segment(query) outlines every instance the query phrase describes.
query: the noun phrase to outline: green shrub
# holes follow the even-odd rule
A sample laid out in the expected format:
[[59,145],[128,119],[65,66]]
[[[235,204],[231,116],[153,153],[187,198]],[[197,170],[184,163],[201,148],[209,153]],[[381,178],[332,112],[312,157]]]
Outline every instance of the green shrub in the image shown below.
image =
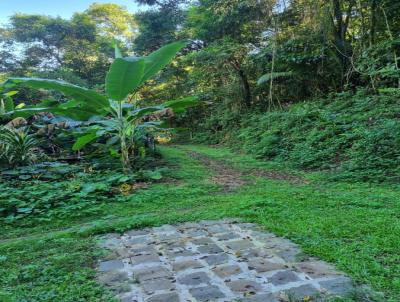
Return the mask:
[[162,177],[163,169],[137,171],[128,175],[112,170],[93,170],[88,166],[71,165],[55,162],[53,163],[46,163],[0,172],[0,223],[14,223],[27,224],[39,221],[49,221],[54,218],[77,217],[87,216],[98,212],[103,203],[114,202],[120,202],[128,200],[129,196],[139,189],[144,188],[151,182],[159,181]]
[[6,163],[7,165],[14,166],[22,165],[26,164],[30,164],[36,161],[41,157],[41,153],[38,147],[39,141],[34,135],[30,134],[28,130],[24,128],[17,129],[6,127],[0,127],[0,161]]
[[359,130],[359,138],[347,152],[349,160],[343,163],[344,176],[350,177],[355,173],[361,180],[368,180],[372,179],[381,181],[386,179],[399,182],[400,180],[400,125],[397,121],[386,121],[381,125],[370,129],[366,128]]

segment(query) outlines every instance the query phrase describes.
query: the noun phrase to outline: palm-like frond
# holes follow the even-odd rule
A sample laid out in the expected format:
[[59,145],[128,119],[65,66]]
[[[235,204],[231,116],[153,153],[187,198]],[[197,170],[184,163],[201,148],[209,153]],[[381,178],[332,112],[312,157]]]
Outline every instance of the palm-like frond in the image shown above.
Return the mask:
[[275,72],[266,74],[260,77],[257,82],[258,85],[261,85],[275,79],[282,78],[287,78],[292,77],[296,74],[295,73],[291,71],[286,71],[288,72]]

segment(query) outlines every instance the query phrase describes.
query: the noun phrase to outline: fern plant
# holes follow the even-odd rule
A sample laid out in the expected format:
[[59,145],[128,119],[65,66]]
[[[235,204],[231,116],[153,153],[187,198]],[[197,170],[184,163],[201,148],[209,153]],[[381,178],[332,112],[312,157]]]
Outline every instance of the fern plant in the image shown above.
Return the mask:
[[279,78],[289,78],[294,76],[295,75],[294,72],[290,71],[286,71],[288,72],[274,72],[265,74],[258,79],[257,83],[258,85],[262,85],[263,84]]
[[29,133],[28,129],[24,128],[17,129],[4,126],[0,128],[0,161],[6,162],[8,165],[15,166],[30,164],[38,160],[38,148],[39,142],[34,135],[30,134]]

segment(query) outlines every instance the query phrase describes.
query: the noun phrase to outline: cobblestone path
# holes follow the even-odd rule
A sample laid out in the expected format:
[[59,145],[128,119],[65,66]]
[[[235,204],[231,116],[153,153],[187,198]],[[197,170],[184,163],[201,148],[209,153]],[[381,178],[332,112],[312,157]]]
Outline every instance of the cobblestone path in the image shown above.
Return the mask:
[[112,234],[102,237],[101,244],[111,252],[108,258],[98,264],[100,282],[112,289],[120,300],[125,302],[232,301],[253,301],[266,302],[289,301],[326,301],[328,296],[343,296],[353,291],[352,281],[325,262],[305,256],[297,246],[288,240],[261,231],[257,225],[225,220],[221,221],[202,221],[198,223],[186,223],[131,231],[122,235]]

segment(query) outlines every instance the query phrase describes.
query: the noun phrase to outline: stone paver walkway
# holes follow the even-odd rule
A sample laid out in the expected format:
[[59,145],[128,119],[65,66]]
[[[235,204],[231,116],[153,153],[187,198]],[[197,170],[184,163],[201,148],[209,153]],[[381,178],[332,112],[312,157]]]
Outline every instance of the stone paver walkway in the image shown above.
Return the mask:
[[224,220],[222,221],[204,221],[197,223],[186,223],[132,231],[122,235],[110,234],[102,238],[102,246],[110,250],[110,256],[98,265],[100,282],[112,289],[120,300],[126,302],[137,302],[236,301],[251,302],[304,301],[325,301],[330,296],[343,296],[353,291],[352,281],[328,264],[313,258],[306,257],[295,244],[290,241],[262,231],[254,224]]

